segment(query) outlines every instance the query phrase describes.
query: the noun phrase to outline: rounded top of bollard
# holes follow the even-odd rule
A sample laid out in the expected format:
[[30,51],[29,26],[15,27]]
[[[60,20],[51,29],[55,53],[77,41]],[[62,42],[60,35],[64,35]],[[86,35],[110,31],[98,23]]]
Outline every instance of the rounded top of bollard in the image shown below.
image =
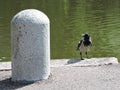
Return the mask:
[[22,23],[30,25],[33,24],[31,25],[38,24],[48,24],[49,22],[49,18],[42,12],[38,10],[34,9],[27,9],[25,10],[24,10],[15,15],[12,20],[11,23],[12,24]]

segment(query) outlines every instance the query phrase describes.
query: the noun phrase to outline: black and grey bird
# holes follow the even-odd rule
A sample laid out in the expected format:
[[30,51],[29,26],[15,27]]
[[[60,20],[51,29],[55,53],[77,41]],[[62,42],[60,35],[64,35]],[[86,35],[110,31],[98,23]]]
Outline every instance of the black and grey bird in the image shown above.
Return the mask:
[[81,60],[83,60],[82,53],[84,51],[88,59],[88,54],[89,48],[92,44],[91,38],[89,34],[86,33],[86,34],[81,35],[83,36],[83,39],[79,41],[77,48],[77,50],[81,51],[80,52]]

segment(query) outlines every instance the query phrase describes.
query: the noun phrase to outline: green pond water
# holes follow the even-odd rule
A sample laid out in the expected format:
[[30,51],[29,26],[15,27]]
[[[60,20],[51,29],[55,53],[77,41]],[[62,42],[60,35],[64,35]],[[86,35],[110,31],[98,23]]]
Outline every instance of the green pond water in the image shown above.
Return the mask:
[[11,20],[15,14],[22,10],[32,8],[37,9],[43,12],[49,17],[51,29],[50,30],[51,40],[50,45],[51,43],[51,57],[52,59],[71,58],[78,58],[80,57],[79,53],[76,49],[78,42],[82,37],[82,34],[87,32],[91,35],[93,44],[91,48],[89,53],[89,57],[117,57],[120,61],[120,0],[0,0],[0,61],[7,61],[11,60],[11,55],[10,30],[10,24]]

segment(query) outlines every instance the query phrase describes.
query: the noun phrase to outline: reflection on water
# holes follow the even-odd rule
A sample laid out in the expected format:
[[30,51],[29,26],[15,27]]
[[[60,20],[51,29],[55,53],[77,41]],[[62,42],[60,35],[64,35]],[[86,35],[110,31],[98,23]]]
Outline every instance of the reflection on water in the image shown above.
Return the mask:
[[81,39],[81,35],[86,32],[90,33],[92,38],[93,44],[93,45],[89,53],[90,57],[105,57],[114,56],[120,59],[120,38],[120,0],[22,0],[24,1],[18,0],[5,0],[1,0],[0,3],[0,54],[0,59],[1,61],[10,60],[10,22],[13,16],[20,11],[24,9],[30,8],[34,8],[42,11],[47,14],[50,19],[51,23],[51,58],[79,58],[79,53],[76,49],[77,44],[80,39]]

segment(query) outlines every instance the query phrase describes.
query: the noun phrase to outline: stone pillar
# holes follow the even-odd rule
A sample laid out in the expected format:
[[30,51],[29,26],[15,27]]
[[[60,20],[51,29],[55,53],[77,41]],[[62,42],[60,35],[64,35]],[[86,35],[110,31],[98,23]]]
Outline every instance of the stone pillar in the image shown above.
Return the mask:
[[36,81],[49,78],[50,72],[50,24],[48,17],[42,12],[34,9],[28,9],[20,12],[14,16],[11,22],[11,39],[12,57],[12,81],[25,81],[29,82]]

